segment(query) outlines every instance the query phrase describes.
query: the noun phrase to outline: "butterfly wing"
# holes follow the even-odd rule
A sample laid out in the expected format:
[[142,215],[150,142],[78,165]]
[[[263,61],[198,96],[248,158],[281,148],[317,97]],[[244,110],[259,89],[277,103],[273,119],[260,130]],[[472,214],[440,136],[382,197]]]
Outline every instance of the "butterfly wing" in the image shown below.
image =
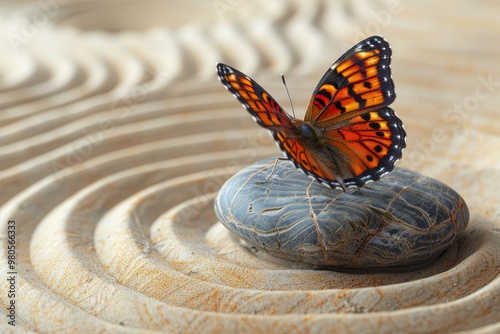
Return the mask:
[[386,41],[382,37],[374,36],[362,41],[349,50],[331,66],[319,82],[312,95],[304,118],[319,127],[325,127],[336,121],[332,120],[337,116],[352,112],[360,113],[387,106],[393,102],[396,96],[390,70],[391,49]]
[[318,166],[314,159],[297,138],[297,131],[288,115],[280,106],[271,95],[252,79],[246,75],[230,66],[219,63],[217,66],[217,72],[220,80],[223,84],[242,104],[252,116],[258,124],[271,131],[275,140],[281,149],[294,164],[297,167],[302,167],[303,171],[311,170],[312,174],[314,170],[321,171],[320,166]]
[[390,69],[391,50],[387,42],[379,36],[373,36],[362,41],[350,49],[329,68],[316,87],[310,100],[305,119],[317,129],[322,141],[326,143],[315,155],[334,171],[335,177],[325,181],[332,187],[359,187],[372,180],[377,180],[384,174],[392,170],[396,161],[400,159],[405,145],[405,133],[402,123],[393,110],[387,107],[396,97]]
[[315,157],[313,152],[307,149],[297,137],[298,132],[290,117],[266,91],[251,78],[239,71],[227,65],[218,63],[217,66],[217,72],[220,80],[227,89],[237,98],[253,117],[257,123],[271,131],[276,142],[281,149],[294,164],[298,168],[302,169],[305,173],[314,177],[318,180],[325,180],[334,178],[331,170]]
[[224,64],[220,63],[216,66],[219,79],[222,83],[240,102],[251,115],[258,124],[272,131],[283,131],[293,134],[295,131],[292,121],[288,115],[281,107],[272,96],[251,78],[234,68]]
[[[328,161],[319,158],[315,151],[307,149],[304,145],[296,136],[290,135],[284,132],[274,132],[273,136],[280,147],[285,153],[288,158],[295,166],[297,168],[301,170],[307,175],[311,176],[319,182],[329,184],[329,180],[333,180],[337,177],[333,173],[333,169],[328,167]],[[339,184],[339,186],[344,186]]]
[[[405,147],[405,140],[406,134],[402,122],[390,107],[383,108],[352,117],[347,124],[337,128],[324,130],[323,135],[328,141],[328,146],[326,150],[331,153],[336,164],[337,173],[341,178],[345,187],[360,187],[368,181],[376,181],[383,175],[393,170],[395,164],[402,156],[402,152]],[[338,179],[329,181],[330,186],[338,186],[342,184]]]

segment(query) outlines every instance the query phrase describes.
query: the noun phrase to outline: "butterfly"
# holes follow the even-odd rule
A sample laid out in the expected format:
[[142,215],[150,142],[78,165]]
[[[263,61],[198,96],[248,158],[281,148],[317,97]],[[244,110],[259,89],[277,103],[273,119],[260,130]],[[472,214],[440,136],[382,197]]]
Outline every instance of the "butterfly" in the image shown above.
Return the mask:
[[230,66],[220,63],[216,65],[218,76],[221,82],[243,105],[259,125],[271,131],[276,142],[287,157],[282,160],[290,160],[298,168],[317,181],[333,188],[341,187],[345,191],[349,188],[359,188],[369,181],[376,181],[383,175],[393,170],[395,164],[402,156],[406,135],[402,122],[389,106],[396,98],[390,67],[391,51],[389,44],[380,36],[372,36],[356,44],[337,60],[327,71],[320,80],[312,94],[303,120],[295,118],[288,114],[269,93],[248,76]]

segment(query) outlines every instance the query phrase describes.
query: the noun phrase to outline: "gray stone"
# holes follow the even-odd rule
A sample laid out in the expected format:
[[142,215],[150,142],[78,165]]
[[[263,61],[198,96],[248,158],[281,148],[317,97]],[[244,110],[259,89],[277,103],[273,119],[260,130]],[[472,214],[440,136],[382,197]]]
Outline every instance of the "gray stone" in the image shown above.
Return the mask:
[[311,179],[299,171],[289,162],[280,161],[270,179],[262,183],[270,174],[275,158],[268,158],[245,168],[226,182],[219,192],[215,202],[215,211],[222,224],[239,237],[250,244],[275,256],[294,261],[317,265],[345,268],[397,267],[423,264],[434,260],[460,237],[469,222],[469,212],[466,204],[460,195],[443,183],[413,171],[399,167],[376,182],[372,182],[360,189],[350,189],[344,192],[340,189],[332,189]]

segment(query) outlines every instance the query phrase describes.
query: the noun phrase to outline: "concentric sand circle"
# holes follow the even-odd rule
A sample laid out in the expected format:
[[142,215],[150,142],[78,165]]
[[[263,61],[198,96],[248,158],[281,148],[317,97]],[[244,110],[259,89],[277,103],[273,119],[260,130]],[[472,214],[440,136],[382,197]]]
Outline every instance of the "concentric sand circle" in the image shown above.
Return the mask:
[[[0,8],[2,32],[0,43],[0,206],[1,245],[0,266],[4,275],[0,282],[1,332],[74,333],[114,332],[119,333],[288,333],[295,332],[398,333],[499,332],[500,328],[500,211],[498,206],[500,126],[496,124],[500,85],[497,4],[491,2],[438,4],[427,1],[416,3],[325,1],[296,2],[228,1],[192,2],[35,1],[12,2]],[[239,241],[218,222],[212,206],[218,189],[234,173],[256,161],[279,153],[267,131],[260,129],[217,81],[214,64],[222,61],[243,70],[268,89],[286,109],[290,108],[279,74],[285,72],[297,115],[302,116],[310,93],[327,67],[351,45],[371,34],[382,34],[393,48],[393,74],[398,96],[393,106],[403,120],[408,134],[408,146],[400,165],[445,182],[465,198],[472,216],[464,236],[433,264],[419,269],[385,273],[328,271],[275,258]],[[9,267],[8,240],[15,240],[15,260]],[[12,312],[6,308],[14,301],[15,328],[10,324]],[[8,234],[8,226],[15,226],[15,238]]]

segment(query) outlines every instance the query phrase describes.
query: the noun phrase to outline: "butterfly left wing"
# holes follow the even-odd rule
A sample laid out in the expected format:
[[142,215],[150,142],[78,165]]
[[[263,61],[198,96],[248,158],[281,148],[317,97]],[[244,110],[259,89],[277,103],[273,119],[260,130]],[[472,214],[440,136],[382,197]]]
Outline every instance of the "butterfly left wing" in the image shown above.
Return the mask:
[[333,64],[321,79],[313,92],[304,118],[320,128],[327,127],[333,123],[338,124],[345,114],[354,112],[358,114],[386,106],[392,103],[396,96],[390,70],[391,50],[388,43],[381,36],[372,36],[355,45]]
[[326,180],[335,178],[331,168],[328,168],[314,153],[307,149],[304,145],[298,138],[298,133],[293,121],[288,115],[270,95],[259,85],[253,80],[241,72],[225,64],[217,64],[217,71],[220,80],[227,89],[236,97],[259,124],[271,131],[275,140],[288,159],[293,162],[295,166],[316,179],[321,182],[326,182]]
[[219,78],[221,82],[240,102],[243,106],[252,116],[257,123],[263,127],[271,131],[284,131],[292,134],[296,132],[291,119],[271,95],[252,79],[243,73],[230,66],[220,63],[216,65]]
[[[273,136],[276,141],[289,160],[295,165],[295,167],[301,170],[307,175],[314,178],[319,182],[329,184],[329,180],[337,179],[334,173],[334,169],[327,165],[330,164],[312,151],[307,149],[303,144],[296,136],[290,135],[284,132],[273,132]],[[343,187],[342,181],[337,185]]]

